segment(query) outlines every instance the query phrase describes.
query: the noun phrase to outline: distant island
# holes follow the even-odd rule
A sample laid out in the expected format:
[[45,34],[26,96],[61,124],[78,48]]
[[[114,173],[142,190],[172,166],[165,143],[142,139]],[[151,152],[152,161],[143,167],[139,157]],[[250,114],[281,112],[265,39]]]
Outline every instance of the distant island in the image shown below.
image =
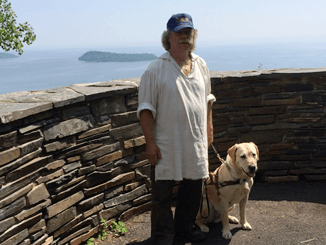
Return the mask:
[[153,54],[144,53],[140,54],[123,54],[107,52],[93,51],[89,51],[84,54],[80,57],[77,59],[81,61],[94,62],[133,62],[140,61],[153,60],[157,58],[157,56]]
[[6,53],[1,52],[0,55],[0,59],[16,58],[19,56],[17,56],[12,54]]

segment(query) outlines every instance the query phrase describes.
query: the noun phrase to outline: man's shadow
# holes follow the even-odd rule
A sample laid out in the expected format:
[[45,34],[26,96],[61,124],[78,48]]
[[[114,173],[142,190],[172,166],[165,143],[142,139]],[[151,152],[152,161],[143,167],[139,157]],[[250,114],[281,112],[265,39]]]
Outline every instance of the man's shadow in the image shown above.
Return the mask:
[[[231,240],[224,239],[222,236],[222,223],[220,222],[216,224],[214,223],[207,224],[210,229],[209,233],[206,233],[206,237],[204,241],[200,242],[193,243],[189,241],[185,240],[179,240],[177,244],[180,245],[188,245],[192,244],[197,245],[206,245],[215,244],[226,245],[230,244]],[[150,237],[149,239],[143,240],[145,241],[127,243],[127,245],[154,245]],[[244,230],[240,227],[233,227],[235,228],[230,227],[231,229],[232,236],[234,236],[238,231],[242,231]]]

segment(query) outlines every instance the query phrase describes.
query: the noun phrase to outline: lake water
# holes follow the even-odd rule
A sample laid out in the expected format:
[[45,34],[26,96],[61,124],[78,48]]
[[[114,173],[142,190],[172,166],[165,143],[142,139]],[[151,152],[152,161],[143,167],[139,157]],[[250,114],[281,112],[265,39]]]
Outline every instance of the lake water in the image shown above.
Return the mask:
[[[106,81],[125,78],[140,77],[148,65],[152,61],[118,63],[120,62],[94,63],[89,63],[77,60],[81,55],[88,51],[99,51],[123,53],[152,53],[159,56],[166,51],[160,47],[130,47],[128,48],[123,48],[71,49],[45,50],[26,50],[23,55],[13,59],[0,59],[0,94],[21,91],[39,90],[70,85],[71,84]],[[213,47],[198,47],[195,53],[204,58],[210,70],[215,71],[256,70],[261,63],[263,69],[289,68],[303,68],[326,67],[326,45],[322,43],[280,43],[278,44],[258,44],[236,45],[228,45]]]

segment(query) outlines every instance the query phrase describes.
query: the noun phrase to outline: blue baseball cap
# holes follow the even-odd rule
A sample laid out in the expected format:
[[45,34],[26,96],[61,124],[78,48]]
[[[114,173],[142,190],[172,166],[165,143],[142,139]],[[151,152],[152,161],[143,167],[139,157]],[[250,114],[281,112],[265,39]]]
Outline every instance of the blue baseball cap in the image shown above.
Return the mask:
[[178,14],[172,15],[167,24],[167,29],[168,29],[174,32],[177,32],[182,29],[186,28],[190,28],[194,29],[192,18],[189,14],[184,13],[180,13]]

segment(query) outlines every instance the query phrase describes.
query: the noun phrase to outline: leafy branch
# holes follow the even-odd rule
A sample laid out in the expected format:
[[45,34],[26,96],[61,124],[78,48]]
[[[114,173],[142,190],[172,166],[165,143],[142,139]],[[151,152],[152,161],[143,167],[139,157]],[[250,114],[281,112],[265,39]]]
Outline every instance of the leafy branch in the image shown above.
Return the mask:
[[36,36],[33,31],[33,29],[27,22],[23,24],[17,24],[16,21],[17,16],[11,7],[11,3],[8,3],[8,0],[0,0],[0,46],[3,50],[8,51],[12,49],[16,51],[21,55],[23,52],[23,43],[27,43],[28,45],[32,44],[35,40]]

